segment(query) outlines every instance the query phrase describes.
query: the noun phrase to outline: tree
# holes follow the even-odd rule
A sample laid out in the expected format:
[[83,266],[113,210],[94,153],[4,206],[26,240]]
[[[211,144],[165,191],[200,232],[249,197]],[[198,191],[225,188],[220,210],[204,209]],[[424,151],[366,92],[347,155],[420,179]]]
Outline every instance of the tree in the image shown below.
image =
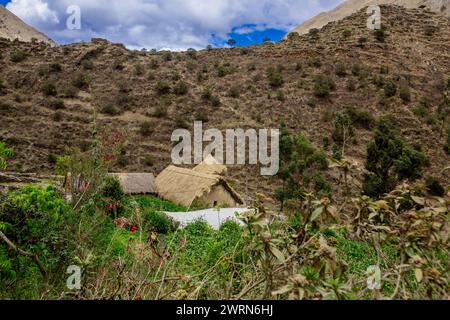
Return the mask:
[[11,158],[13,156],[13,152],[12,149],[8,148],[5,143],[0,141],[0,170],[4,170],[7,168],[7,164],[6,160],[7,158]]
[[332,138],[338,145],[342,147],[342,156],[346,155],[345,154],[345,149],[346,143],[349,137],[354,137],[354,131],[353,122],[350,116],[346,112],[342,112],[337,114],[335,122],[335,128],[333,132]]
[[276,190],[275,195],[283,207],[284,201],[290,199],[304,199],[307,193],[315,191],[315,192],[327,194],[330,190],[329,185],[321,173],[328,169],[328,162],[324,152],[316,149],[303,134],[292,136],[284,121],[280,129],[280,169],[279,176],[283,181],[283,187]]
[[406,179],[410,179],[414,180],[420,177],[422,173],[421,169],[430,163],[424,154],[407,146],[392,128],[392,124],[386,119],[382,118],[379,121],[375,130],[373,139],[369,144],[367,150],[367,159],[365,165],[367,171],[363,186],[363,190],[366,195],[377,197],[394,189],[399,182]]

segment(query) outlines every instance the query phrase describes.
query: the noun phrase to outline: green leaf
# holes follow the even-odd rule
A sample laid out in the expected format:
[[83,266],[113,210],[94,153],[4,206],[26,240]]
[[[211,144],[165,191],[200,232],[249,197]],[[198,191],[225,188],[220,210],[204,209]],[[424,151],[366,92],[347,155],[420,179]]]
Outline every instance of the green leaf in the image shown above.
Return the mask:
[[314,210],[314,211],[311,216],[310,221],[312,222],[316,220],[323,212],[324,208],[325,207],[321,206]]
[[272,292],[272,294],[273,296],[285,294],[289,292],[294,288],[293,284],[288,284],[284,286],[275,291]]
[[421,269],[417,268],[415,270],[415,276],[418,283],[422,282],[423,278],[423,273]]
[[279,250],[279,249],[272,245],[270,245],[269,248],[270,252],[282,263],[286,262],[284,254]]

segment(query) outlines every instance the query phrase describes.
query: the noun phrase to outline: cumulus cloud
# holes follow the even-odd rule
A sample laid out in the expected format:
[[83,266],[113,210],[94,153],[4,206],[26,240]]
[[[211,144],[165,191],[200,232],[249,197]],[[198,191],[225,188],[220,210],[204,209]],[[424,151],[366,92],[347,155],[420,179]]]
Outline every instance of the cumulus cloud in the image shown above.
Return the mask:
[[[167,48],[178,50],[189,48],[203,48],[212,42],[213,37],[227,39],[227,35],[234,29],[246,34],[252,31],[241,27],[247,25],[254,25],[254,30],[261,31],[269,28],[287,31],[307,19],[322,11],[330,9],[343,0],[125,0],[15,0],[7,5],[8,9],[58,42],[65,43],[88,40],[93,37],[103,37],[115,42],[120,42],[132,48]],[[81,30],[69,30],[66,26],[66,21],[69,15],[65,12],[70,5],[78,5],[81,10]]]

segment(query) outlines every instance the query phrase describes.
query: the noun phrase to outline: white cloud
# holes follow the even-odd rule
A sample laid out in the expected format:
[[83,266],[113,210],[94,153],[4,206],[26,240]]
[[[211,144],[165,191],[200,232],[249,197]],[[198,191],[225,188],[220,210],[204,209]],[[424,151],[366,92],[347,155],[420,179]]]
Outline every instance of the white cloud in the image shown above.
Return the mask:
[[[191,47],[196,48],[203,48],[212,41],[212,33],[220,38],[227,39],[226,35],[236,28],[240,33],[248,33],[252,31],[244,28],[238,29],[244,25],[255,25],[254,30],[262,31],[267,28],[274,28],[287,31],[308,18],[323,11],[331,8],[343,0],[95,0],[16,0],[7,5],[8,9],[55,40],[64,43],[90,39],[92,37],[103,37],[115,42],[121,42],[130,47],[137,48],[161,48],[184,49]],[[69,5],[77,5],[81,8],[82,30],[66,30],[66,23],[67,15],[66,10]]]
[[13,0],[12,2],[8,3],[7,8],[12,12],[26,21],[30,23],[36,24],[45,23],[54,24],[58,24],[59,20],[55,11],[49,9],[48,3],[44,2],[41,0]]

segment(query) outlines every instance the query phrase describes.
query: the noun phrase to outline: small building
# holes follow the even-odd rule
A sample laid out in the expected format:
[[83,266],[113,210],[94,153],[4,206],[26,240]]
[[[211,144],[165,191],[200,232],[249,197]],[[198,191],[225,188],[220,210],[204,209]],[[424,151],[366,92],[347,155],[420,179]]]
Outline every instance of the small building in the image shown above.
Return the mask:
[[119,179],[125,194],[130,195],[151,195],[156,194],[155,179],[153,174],[149,173],[111,173],[110,175]]
[[240,195],[230,186],[222,176],[215,174],[205,173],[198,170],[185,169],[173,166],[169,166],[156,177],[156,190],[158,195],[163,199],[188,207],[196,203],[211,207],[219,206],[240,207],[244,205],[244,202]]

